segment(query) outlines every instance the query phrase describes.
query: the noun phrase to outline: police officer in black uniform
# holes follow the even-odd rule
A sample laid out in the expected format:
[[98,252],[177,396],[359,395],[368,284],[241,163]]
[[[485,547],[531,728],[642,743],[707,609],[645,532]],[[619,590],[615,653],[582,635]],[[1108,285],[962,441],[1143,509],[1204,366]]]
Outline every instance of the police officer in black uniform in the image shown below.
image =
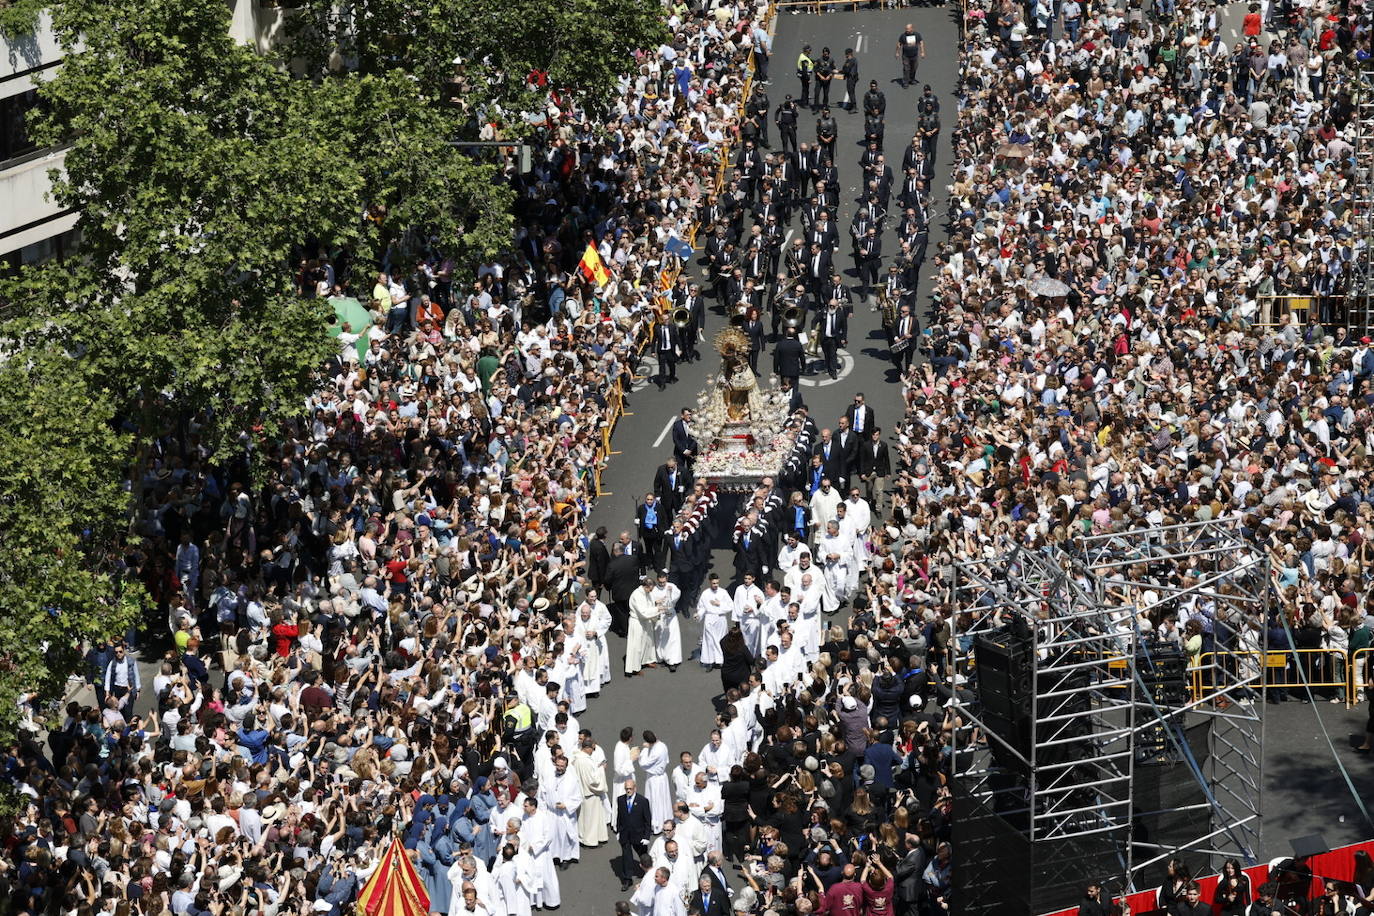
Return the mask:
[[830,87],[837,70],[835,62],[828,47],[823,47],[822,56],[815,64],[816,91],[813,101],[813,110],[817,107],[828,109],[830,98]]
[[859,76],[859,67],[852,48],[845,50],[845,58],[841,65],[840,72],[845,81],[846,87],[846,109],[851,113],[856,111],[858,102],[857,87]]
[[784,154],[795,155],[798,150],[797,134],[798,106],[789,93],[778,107],[774,115],[774,121],[779,131],[780,145]]

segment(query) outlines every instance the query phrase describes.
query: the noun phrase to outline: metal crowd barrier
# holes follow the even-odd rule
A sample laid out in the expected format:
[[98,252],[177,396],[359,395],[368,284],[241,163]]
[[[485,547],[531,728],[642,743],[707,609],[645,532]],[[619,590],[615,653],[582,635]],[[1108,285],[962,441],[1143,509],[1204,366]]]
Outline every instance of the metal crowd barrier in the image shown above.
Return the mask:
[[[1199,655],[1199,665],[1190,668],[1191,689],[1194,700],[1204,699],[1222,686],[1209,682],[1208,673],[1218,667],[1238,670],[1242,659],[1250,659],[1249,664],[1259,666],[1260,682],[1255,689],[1270,688],[1305,689],[1304,685],[1316,689],[1336,689],[1347,705],[1355,702],[1356,693],[1352,677],[1357,664],[1341,649],[1288,649],[1266,651],[1254,650],[1206,652]],[[1357,657],[1371,650],[1366,649],[1356,653]]]

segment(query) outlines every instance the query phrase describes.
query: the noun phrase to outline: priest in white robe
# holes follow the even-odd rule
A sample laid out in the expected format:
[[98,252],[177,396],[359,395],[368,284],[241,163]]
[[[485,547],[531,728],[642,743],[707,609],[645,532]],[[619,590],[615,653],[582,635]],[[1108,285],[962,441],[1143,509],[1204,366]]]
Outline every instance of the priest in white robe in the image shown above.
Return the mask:
[[667,745],[656,737],[652,731],[645,730],[639,758],[639,764],[645,775],[644,793],[650,802],[654,833],[661,833],[662,825],[672,814],[673,809],[669,779],[667,772],[670,762],[670,757]]
[[561,903],[558,877],[553,857],[554,826],[550,817],[541,807],[536,799],[526,797],[520,831],[522,850],[529,855],[531,862],[531,873],[538,881],[539,889],[533,894],[531,904],[536,907],[558,907]]
[[682,853],[679,844],[673,840],[668,840],[659,854],[654,859],[653,868],[667,868],[670,873],[670,882],[679,888],[680,894],[687,896],[695,887],[700,870],[692,856]]
[[606,803],[607,788],[604,760],[599,764],[595,761],[596,745],[589,736],[584,741],[573,757],[573,766],[578,779],[582,797],[582,804],[578,811],[577,825],[579,841],[582,846],[595,847],[608,842]]
[[635,590],[629,601],[630,618],[626,643],[625,674],[631,676],[638,673],[644,666],[654,663],[656,657],[657,627],[660,610],[653,598],[654,579],[645,577],[640,588]]
[[606,605],[593,597],[597,593],[589,591],[588,596],[578,608],[577,613],[579,635],[584,640],[584,650],[582,671],[585,690],[589,696],[596,696],[603,685],[610,682],[610,654],[606,634],[612,624],[612,617]]
[[493,877],[498,899],[498,906],[493,913],[509,916],[531,916],[533,892],[536,883],[532,873],[533,863],[528,854],[521,852],[514,845],[506,845],[498,857]]
[[541,806],[551,819],[553,826],[551,848],[553,859],[561,867],[580,858],[580,846],[578,830],[578,813],[583,802],[583,792],[577,774],[571,769],[568,757],[559,755],[554,762],[555,770],[553,780],[540,786]]
[[682,647],[680,623],[676,608],[681,596],[681,589],[669,580],[666,572],[659,572],[652,595],[659,609],[659,614],[656,632],[656,649],[658,659],[673,672],[682,661]]
[[500,913],[497,889],[483,862],[471,855],[457,857],[447,872],[451,885],[452,891],[449,903],[449,913],[461,912],[463,908],[463,885],[471,885],[476,890],[478,904],[485,907],[491,913]]
[[720,786],[709,779],[706,773],[699,773],[696,778],[696,782],[687,802],[689,809],[700,825],[705,836],[707,852],[722,850],[722,819],[723,805]]
[[756,584],[752,573],[745,573],[742,584],[736,588],[733,598],[733,620],[739,627],[747,648],[757,658],[760,649],[759,642],[763,627],[763,620],[761,610],[765,597],[763,590]]
[[817,553],[820,559],[826,581],[838,604],[845,602],[851,597],[851,572],[857,585],[857,560],[853,554],[853,542],[852,533],[842,533],[839,519],[828,522],[826,531],[818,541]]
[[716,667],[724,662],[719,642],[729,630],[729,617],[733,610],[733,600],[727,591],[720,586],[720,578],[718,574],[712,573],[709,580],[709,587],[703,591],[697,603],[696,618],[702,621],[699,655],[699,660],[704,666]]

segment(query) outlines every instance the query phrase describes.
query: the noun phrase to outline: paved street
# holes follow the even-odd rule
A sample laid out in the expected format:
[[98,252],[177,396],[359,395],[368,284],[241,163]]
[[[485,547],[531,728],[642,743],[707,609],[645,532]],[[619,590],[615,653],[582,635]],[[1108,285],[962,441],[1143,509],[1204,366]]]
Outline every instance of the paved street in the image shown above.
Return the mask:
[[[940,95],[942,131],[931,205],[931,237],[920,301],[927,301],[935,246],[944,239],[945,186],[951,159],[950,129],[955,117],[957,22],[944,7],[778,16],[770,73],[769,97],[774,109],[787,92],[800,98],[794,63],[803,44],[811,44],[816,57],[825,45],[839,61],[848,47],[855,47],[860,69],[860,96],[874,78],[887,96],[885,153],[899,183],[902,154],[913,133],[919,86],[904,90],[897,81],[901,65],[893,55],[898,34],[911,21],[924,38],[928,54],[917,75]],[[711,699],[720,693],[719,675],[688,661],[675,674],[659,668],[627,681],[621,674],[622,640],[613,637],[614,679],[580,719],[610,754],[620,727],[653,728],[675,756],[684,749],[696,753],[706,743],[714,714]],[[665,431],[682,406],[693,406],[708,374],[720,369],[708,342],[727,320],[720,310],[708,316],[702,361],[678,366],[679,383],[661,393],[650,384],[630,397],[630,414],[618,426],[604,483],[612,493],[599,501],[591,526],[605,525],[612,534],[632,527],[636,502],[651,485],[654,469],[671,454],[671,440]],[[879,316],[858,296],[850,326],[848,373],[833,383],[822,372],[802,381],[802,396],[821,427],[831,425],[860,390],[885,431],[902,413],[900,389],[888,358]],[[857,162],[862,151],[863,115],[839,110],[844,84],[838,78],[831,94],[832,112],[839,125],[836,162],[843,187],[837,223],[842,239],[834,261],[854,286],[847,234],[862,173]],[[562,874],[565,912],[608,914],[620,893],[610,862],[619,849],[612,845],[584,854],[579,865]],[[889,219],[883,245],[883,275],[895,249],[896,219]],[[713,567],[728,579],[733,572],[731,551],[719,548],[713,554]],[[811,142],[815,136],[815,115],[803,111],[798,130],[798,141]],[[683,622],[683,651],[697,645],[699,629],[695,622]],[[760,368],[771,364],[771,348],[760,361]],[[770,120],[770,139],[777,146],[777,133]],[[791,228],[800,231],[800,219],[794,216]]]

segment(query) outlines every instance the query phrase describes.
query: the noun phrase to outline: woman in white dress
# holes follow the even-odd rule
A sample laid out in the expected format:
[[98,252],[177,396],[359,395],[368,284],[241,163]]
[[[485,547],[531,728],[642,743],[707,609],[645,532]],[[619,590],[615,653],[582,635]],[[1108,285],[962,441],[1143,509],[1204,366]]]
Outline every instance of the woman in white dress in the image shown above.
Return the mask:
[[673,816],[670,781],[667,773],[670,755],[666,744],[658,740],[652,731],[646,729],[643,733],[643,743],[639,757],[639,764],[645,775],[644,794],[649,800],[654,834],[661,832],[663,823]]

